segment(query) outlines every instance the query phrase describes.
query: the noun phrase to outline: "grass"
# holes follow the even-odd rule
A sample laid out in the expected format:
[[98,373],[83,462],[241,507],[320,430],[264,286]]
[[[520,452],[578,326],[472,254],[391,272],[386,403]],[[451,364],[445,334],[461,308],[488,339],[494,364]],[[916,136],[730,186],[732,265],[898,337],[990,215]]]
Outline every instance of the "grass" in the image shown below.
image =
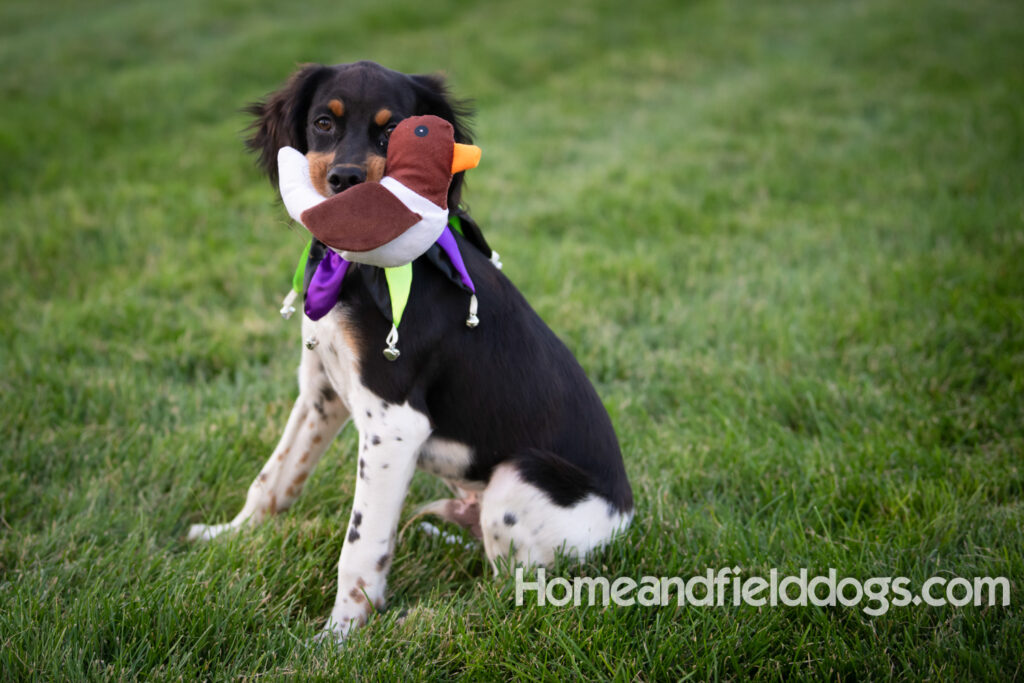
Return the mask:
[[[664,2],[376,3],[284,3],[183,0],[176,2],[9,2],[0,6],[0,270],[0,679],[451,678],[628,679],[1009,679],[1021,677],[1024,478],[1024,10],[1014,2]],[[466,197],[515,282],[577,355],[601,393],[619,433],[639,507],[628,536],[580,566],[556,567],[556,575],[693,576],[711,567],[741,566],[746,576],[838,569],[842,577],[908,576],[916,590],[928,576],[1006,576],[1013,582],[1010,607],[900,607],[873,618],[856,608],[515,608],[511,579],[492,580],[481,554],[410,531],[402,541],[391,577],[390,605],[342,650],[306,647],[333,604],[336,561],[353,488],[353,433],[343,432],[294,508],[251,533],[199,548],[182,541],[189,523],[229,519],[283,427],[292,399],[300,333],[275,315],[303,241],[242,148],[243,105],[274,89],[300,61],[342,62],[363,57],[409,72],[445,69],[458,95],[475,97],[484,163],[470,175]],[[441,484],[417,474],[408,505],[431,500]]]

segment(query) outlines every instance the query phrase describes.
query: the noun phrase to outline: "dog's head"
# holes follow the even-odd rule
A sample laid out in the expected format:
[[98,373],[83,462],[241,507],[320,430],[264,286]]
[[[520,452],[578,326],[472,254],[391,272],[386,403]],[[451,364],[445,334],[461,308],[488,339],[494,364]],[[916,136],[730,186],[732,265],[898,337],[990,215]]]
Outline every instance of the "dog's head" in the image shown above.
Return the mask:
[[[291,76],[284,87],[247,109],[257,117],[247,145],[260,154],[259,163],[276,186],[277,180],[277,151],[284,146],[292,146],[308,156],[313,184],[322,195],[331,196],[361,182],[380,180],[384,173],[385,159],[390,133],[401,120],[410,116],[428,114],[436,115],[453,123],[456,142],[471,143],[467,122],[469,114],[467,106],[451,97],[441,77],[429,75],[408,75],[387,69],[373,62],[361,62],[331,66],[315,64],[304,66]],[[457,173],[449,188],[448,206],[458,207],[462,184],[462,173]]]

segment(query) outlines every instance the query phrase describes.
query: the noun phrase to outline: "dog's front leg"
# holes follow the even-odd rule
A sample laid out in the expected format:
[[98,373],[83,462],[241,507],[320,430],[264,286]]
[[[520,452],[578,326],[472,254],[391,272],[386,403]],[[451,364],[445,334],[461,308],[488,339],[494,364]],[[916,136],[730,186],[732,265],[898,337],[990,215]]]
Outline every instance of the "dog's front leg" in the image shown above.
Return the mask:
[[395,548],[396,531],[405,496],[416,466],[416,454],[430,434],[430,423],[428,417],[406,405],[390,405],[373,398],[358,406],[353,405],[353,414],[360,436],[357,478],[352,510],[338,567],[338,591],[334,607],[324,632],[343,639],[352,629],[365,622],[371,610],[384,608],[386,580]]
[[299,369],[299,393],[280,441],[270,457],[250,486],[242,509],[230,522],[210,525],[202,524],[191,525],[188,540],[208,540],[246,525],[258,524],[267,516],[287,508],[300,493],[307,478],[333,439],[348,419],[349,413],[327,376],[322,362],[315,352],[304,348]]

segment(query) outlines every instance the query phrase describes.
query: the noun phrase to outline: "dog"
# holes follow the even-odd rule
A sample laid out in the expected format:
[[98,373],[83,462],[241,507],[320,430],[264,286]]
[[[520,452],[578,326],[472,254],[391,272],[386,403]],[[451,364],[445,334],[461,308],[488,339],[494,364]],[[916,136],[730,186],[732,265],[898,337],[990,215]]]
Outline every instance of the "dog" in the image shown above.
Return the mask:
[[[242,510],[228,523],[191,526],[190,540],[206,540],[260,521],[291,506],[334,436],[351,420],[359,435],[354,499],[339,564],[337,597],[323,635],[342,639],[385,605],[386,580],[395,551],[396,533],[409,484],[417,467],[444,479],[454,495],[419,509],[467,527],[481,540],[489,563],[550,564],[558,551],[577,558],[605,544],[628,526],[633,516],[633,496],[612,422],[581,366],[498,267],[478,225],[460,205],[463,178],[459,172],[449,187],[448,205],[462,225],[456,239],[479,298],[478,327],[466,326],[466,296],[423,256],[413,262],[413,287],[402,322],[401,358],[388,360],[381,347],[391,325],[375,302],[382,270],[353,263],[336,307],[318,322],[303,316],[299,393],[279,443],[249,488]],[[470,143],[468,106],[452,97],[442,77],[403,74],[366,61],[335,66],[303,65],[283,87],[249,109],[256,119],[247,145],[259,154],[259,165],[276,186],[278,149],[290,145],[306,155],[314,188],[326,198],[362,182],[379,181],[383,175],[389,135],[399,120],[428,113],[451,122],[457,142]]]

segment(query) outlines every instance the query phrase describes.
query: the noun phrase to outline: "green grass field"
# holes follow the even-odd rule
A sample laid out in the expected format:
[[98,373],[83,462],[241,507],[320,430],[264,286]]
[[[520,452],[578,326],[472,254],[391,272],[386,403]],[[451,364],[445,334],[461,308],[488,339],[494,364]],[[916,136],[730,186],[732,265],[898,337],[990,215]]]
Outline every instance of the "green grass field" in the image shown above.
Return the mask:
[[[543,2],[304,2],[32,2],[13,0],[0,10],[0,679],[452,678],[497,679],[1021,679],[1024,613],[1024,7],[1015,2]],[[409,72],[445,70],[457,95],[475,98],[483,164],[470,173],[465,197],[516,284],[580,359],[614,418],[639,509],[629,535],[581,565],[555,567],[555,576],[690,576],[737,565],[747,577],[797,573],[910,577],[915,592],[927,577],[1009,577],[1010,606],[895,607],[874,618],[857,607],[515,607],[513,579],[494,580],[480,550],[446,544],[411,527],[400,544],[390,582],[390,607],[340,649],[307,646],[330,612],[356,465],[351,429],[332,447],[295,507],[252,532],[197,548],[183,541],[189,523],[228,520],[278,438],[296,393],[299,326],[276,315],[304,240],[243,148],[244,105],[276,88],[301,61],[334,63],[366,58]],[[437,497],[444,486],[418,473],[406,509]]]

